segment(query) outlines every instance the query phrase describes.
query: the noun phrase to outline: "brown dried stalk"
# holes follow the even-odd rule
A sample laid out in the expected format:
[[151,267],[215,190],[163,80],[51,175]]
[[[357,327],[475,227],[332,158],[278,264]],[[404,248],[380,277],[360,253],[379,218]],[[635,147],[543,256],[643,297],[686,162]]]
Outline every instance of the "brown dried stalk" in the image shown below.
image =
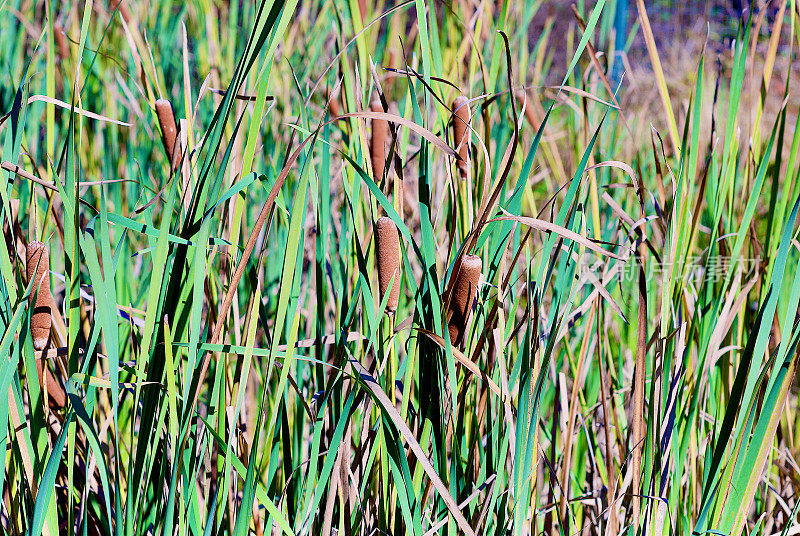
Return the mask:
[[482,269],[482,262],[480,256],[467,254],[462,257],[461,261],[454,266],[451,277],[455,278],[452,292],[450,296],[448,326],[451,342],[458,347],[462,344],[468,320],[477,291]]
[[377,220],[375,228],[375,235],[379,283],[381,300],[383,300],[391,282],[392,286],[387,302],[386,309],[390,314],[396,312],[399,299],[402,273],[400,261],[400,242],[398,229],[393,221],[388,217],[384,216]]
[[457,163],[460,177],[464,179],[468,176],[470,164],[469,159],[470,140],[471,138],[469,128],[471,115],[468,98],[460,94],[453,102],[453,123],[454,143],[460,159]]
[[180,152],[178,138],[178,130],[172,106],[169,100],[165,99],[158,99],[155,104],[157,114],[162,133],[162,140],[167,156],[171,163],[172,172],[177,170],[180,164]]

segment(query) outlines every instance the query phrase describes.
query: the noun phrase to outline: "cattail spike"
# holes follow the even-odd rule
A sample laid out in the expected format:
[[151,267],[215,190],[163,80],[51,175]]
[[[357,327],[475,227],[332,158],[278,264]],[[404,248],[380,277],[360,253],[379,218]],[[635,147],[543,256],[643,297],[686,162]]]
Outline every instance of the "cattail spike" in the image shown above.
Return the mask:
[[165,99],[158,99],[155,104],[157,114],[162,133],[162,140],[167,156],[171,163],[172,172],[177,170],[180,164],[180,144],[178,140],[178,130],[172,106],[169,100]]
[[48,397],[48,404],[51,409],[62,409],[66,404],[66,393],[59,383],[55,376],[46,364],[46,358],[37,359],[36,364],[38,377],[40,388],[44,390],[45,384]]
[[391,314],[396,311],[399,300],[402,272],[400,262],[400,242],[398,229],[393,221],[385,216],[377,219],[375,237],[376,242],[377,262],[381,300],[383,300],[391,282],[392,287],[387,302],[386,308]]
[[67,61],[69,58],[69,44],[67,36],[63,27],[59,23],[55,23],[53,27],[55,43],[56,43],[59,55],[62,61]]
[[51,305],[53,301],[50,288],[49,267],[49,258],[47,248],[42,242],[35,241],[28,244],[27,249],[26,275],[29,282],[33,280],[33,288],[29,297],[29,306],[33,308],[30,324],[31,335],[35,350],[44,350],[49,340],[51,324]]
[[460,94],[453,102],[453,129],[455,148],[459,155],[460,159],[457,163],[459,174],[462,179],[466,179],[469,173],[470,161],[470,157],[469,152],[470,148],[471,138],[469,127],[471,119],[471,115],[468,98]]
[[525,106],[525,115],[528,122],[534,130],[538,130],[539,126],[539,122],[536,117],[536,113],[534,109],[532,101],[525,90],[522,89],[517,91],[517,98],[521,106],[524,104]]
[[464,255],[461,260],[453,268],[451,277],[455,279],[450,297],[448,327],[451,343],[457,346],[462,344],[467,323],[477,291],[482,269],[482,262],[480,257],[476,255]]
[[336,118],[342,115],[342,110],[341,106],[339,102],[339,92],[326,91],[326,99],[328,106],[331,118]]
[[[388,121],[381,119],[372,119],[371,156],[374,180],[378,184],[383,178],[391,142],[389,125]],[[376,99],[371,102],[370,107],[373,112],[384,112],[382,104],[380,100]]]
[[109,8],[112,13],[117,9],[126,23],[130,24],[132,20],[132,16],[129,8],[127,4],[124,0],[110,0],[109,4]]

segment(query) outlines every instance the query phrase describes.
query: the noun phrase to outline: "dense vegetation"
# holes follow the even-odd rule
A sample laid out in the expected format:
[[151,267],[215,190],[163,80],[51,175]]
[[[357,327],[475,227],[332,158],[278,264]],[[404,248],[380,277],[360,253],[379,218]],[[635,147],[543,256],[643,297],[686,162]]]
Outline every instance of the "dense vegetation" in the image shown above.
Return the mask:
[[[796,0],[782,0],[731,23],[734,39],[718,52],[699,45],[682,92],[670,83],[663,51],[689,43],[662,43],[653,32],[643,1],[633,2],[630,35],[614,34],[616,1],[601,0],[550,16],[547,2],[218,1],[178,2],[7,0],[0,2],[1,216],[6,247],[0,249],[0,526],[5,534],[209,535],[214,534],[653,534],[796,534],[800,487],[797,365],[800,246],[797,242],[800,136],[793,62],[800,39]],[[641,46],[642,68],[623,61],[631,46]],[[642,86],[655,98],[642,104]]]

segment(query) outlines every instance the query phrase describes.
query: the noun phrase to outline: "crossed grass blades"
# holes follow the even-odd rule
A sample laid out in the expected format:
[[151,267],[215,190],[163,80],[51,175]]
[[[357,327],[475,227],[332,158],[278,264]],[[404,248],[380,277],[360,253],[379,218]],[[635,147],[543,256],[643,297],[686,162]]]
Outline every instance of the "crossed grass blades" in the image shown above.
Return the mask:
[[[11,535],[409,534],[788,535],[798,531],[797,313],[800,294],[796,232],[800,135],[792,66],[800,33],[794,0],[744,18],[736,39],[720,54],[698,43],[658,43],[643,1],[636,2],[637,22],[626,37],[613,34],[617,2],[578,3],[565,20],[548,17],[546,2],[297,2],[7,2],[0,4],[0,121],[4,249],[0,247],[0,452],[0,528]],[[663,51],[670,46],[697,46],[698,54],[681,87]],[[649,63],[615,70],[612,51],[643,40]],[[636,107],[642,86],[658,95],[655,114]]]

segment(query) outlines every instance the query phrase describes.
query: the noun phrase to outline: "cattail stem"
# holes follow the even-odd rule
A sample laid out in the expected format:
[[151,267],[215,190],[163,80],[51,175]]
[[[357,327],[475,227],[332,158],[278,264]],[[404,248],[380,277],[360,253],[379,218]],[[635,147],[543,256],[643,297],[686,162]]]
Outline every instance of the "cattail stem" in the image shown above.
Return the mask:
[[457,346],[462,345],[469,317],[476,295],[482,269],[482,262],[480,257],[476,255],[464,255],[460,261],[453,267],[452,276],[454,282],[451,288],[449,307],[448,327],[451,343]]
[[162,140],[167,156],[170,161],[172,171],[176,171],[180,164],[180,144],[178,140],[178,129],[173,109],[169,100],[165,99],[158,99],[155,104],[156,111],[161,129],[162,133]]
[[[375,235],[380,296],[382,301],[389,290],[386,308],[391,315],[397,310],[401,286],[400,242],[398,229],[393,221],[385,216],[378,219],[375,226]],[[390,282],[391,290],[389,291]]]
[[470,149],[471,137],[469,128],[471,119],[471,115],[468,98],[460,94],[453,102],[453,131],[455,148],[460,158],[457,164],[459,172],[460,178],[466,179],[469,174],[470,162]]
[[33,279],[33,287],[29,296],[29,305],[32,309],[30,327],[34,348],[38,350],[44,350],[49,340],[52,319],[51,312],[51,305],[53,301],[51,293],[49,274],[49,258],[47,248],[42,242],[36,241],[27,244],[26,275],[29,282]]

